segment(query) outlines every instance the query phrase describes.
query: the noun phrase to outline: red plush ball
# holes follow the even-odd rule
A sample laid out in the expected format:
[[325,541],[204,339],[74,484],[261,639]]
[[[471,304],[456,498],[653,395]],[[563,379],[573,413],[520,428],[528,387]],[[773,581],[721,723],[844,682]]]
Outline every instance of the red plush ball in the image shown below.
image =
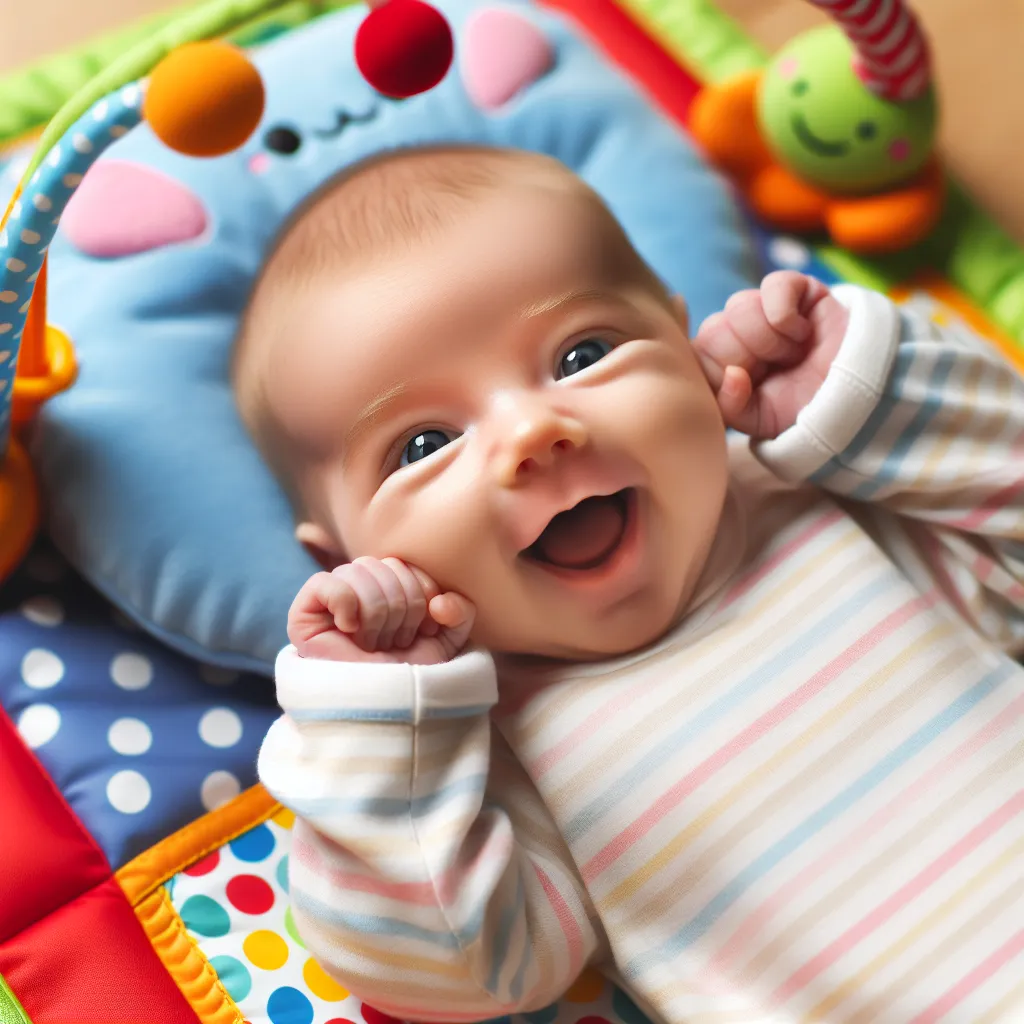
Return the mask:
[[445,18],[438,10],[421,0],[388,0],[369,13],[360,26],[355,39],[355,57],[358,68],[370,85],[381,94],[394,98],[405,98],[430,90],[443,79],[452,63],[454,48],[452,32]]

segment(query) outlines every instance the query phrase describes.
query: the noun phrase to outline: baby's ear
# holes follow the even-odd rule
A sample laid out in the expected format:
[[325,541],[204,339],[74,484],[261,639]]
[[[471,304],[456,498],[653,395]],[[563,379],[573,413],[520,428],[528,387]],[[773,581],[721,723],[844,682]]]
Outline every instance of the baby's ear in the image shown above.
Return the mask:
[[297,524],[295,532],[296,538],[310,556],[328,572],[347,561],[345,556],[328,531],[317,523],[307,521]]
[[672,298],[672,307],[679,325],[684,335],[689,337],[690,325],[689,311],[685,299],[681,296],[675,294]]

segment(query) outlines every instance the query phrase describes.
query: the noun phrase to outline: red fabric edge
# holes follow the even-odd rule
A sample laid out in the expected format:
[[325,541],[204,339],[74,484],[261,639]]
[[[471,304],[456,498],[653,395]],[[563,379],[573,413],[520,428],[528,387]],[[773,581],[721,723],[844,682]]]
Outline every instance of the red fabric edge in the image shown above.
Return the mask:
[[110,877],[112,872],[102,851],[74,813],[46,770],[25,744],[6,711],[0,710],[0,820],[9,825],[0,844],[0,941],[15,935]]
[[110,878],[0,945],[0,970],[34,1024],[199,1024],[198,1018],[161,961],[115,878]]
[[672,118],[685,127],[688,123],[690,104],[703,86],[689,71],[678,63],[655,38],[646,31],[613,0],[538,0],[543,6],[563,12],[579,25],[615,63],[619,64]]

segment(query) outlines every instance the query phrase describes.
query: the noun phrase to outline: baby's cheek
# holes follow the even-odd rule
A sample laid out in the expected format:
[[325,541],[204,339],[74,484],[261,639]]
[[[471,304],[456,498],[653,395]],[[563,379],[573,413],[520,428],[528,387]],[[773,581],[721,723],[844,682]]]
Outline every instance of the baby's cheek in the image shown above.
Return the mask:
[[415,566],[433,578],[442,589],[457,591],[472,599],[466,588],[472,588],[480,559],[487,540],[472,496],[458,493],[458,488],[447,487],[442,477],[419,487],[404,487],[386,500],[373,502],[367,509],[361,534],[375,557],[395,557]]

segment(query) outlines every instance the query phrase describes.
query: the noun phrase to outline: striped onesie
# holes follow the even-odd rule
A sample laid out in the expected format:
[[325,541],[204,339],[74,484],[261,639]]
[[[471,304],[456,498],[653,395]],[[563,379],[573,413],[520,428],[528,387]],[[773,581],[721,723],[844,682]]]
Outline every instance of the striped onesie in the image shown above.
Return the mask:
[[290,898],[304,939],[320,961],[361,997],[401,1018],[457,1022],[544,1007],[559,998],[586,964],[604,968],[654,1018],[681,1024],[833,1022],[837,1024],[1024,1021],[1024,671],[1014,659],[1024,653],[1024,383],[981,342],[966,343],[871,292],[843,286],[835,292],[851,309],[850,327],[829,375],[794,427],[768,443],[733,443],[726,521],[735,538],[736,567],[653,646],[606,663],[524,667],[472,650],[441,666],[353,664],[302,659],[288,647],[277,660],[278,695],[285,714],[268,733],[258,765],[266,787],[297,815]]

